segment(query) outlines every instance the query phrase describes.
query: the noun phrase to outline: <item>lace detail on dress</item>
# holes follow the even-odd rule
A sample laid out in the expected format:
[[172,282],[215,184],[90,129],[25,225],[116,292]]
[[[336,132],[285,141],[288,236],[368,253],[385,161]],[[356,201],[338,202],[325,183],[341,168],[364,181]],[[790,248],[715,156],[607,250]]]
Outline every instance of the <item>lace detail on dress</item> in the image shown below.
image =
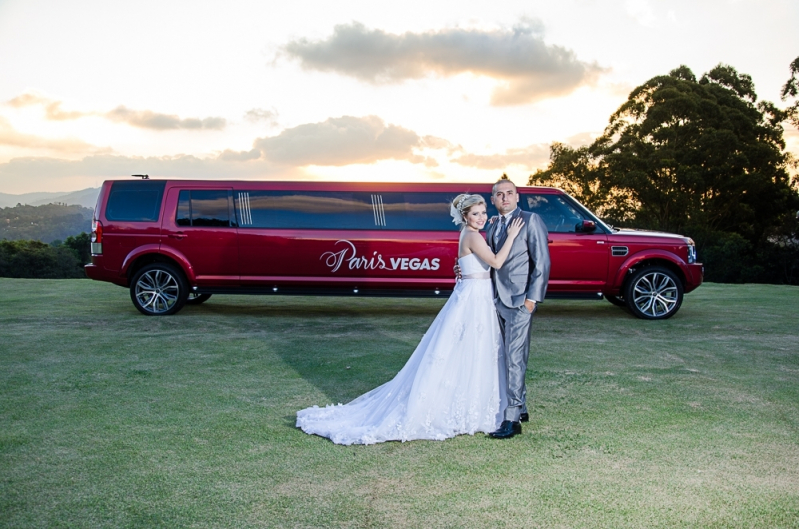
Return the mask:
[[[337,444],[370,444],[392,440],[404,441],[418,439],[442,440],[456,435],[495,431],[502,419],[501,412],[505,406],[504,359],[490,280],[475,280],[458,282],[451,296],[433,322],[406,364],[392,380],[344,405],[308,408],[297,412],[297,426],[307,433],[328,437]],[[487,273],[488,266],[476,257],[466,256],[459,260],[463,273]]]

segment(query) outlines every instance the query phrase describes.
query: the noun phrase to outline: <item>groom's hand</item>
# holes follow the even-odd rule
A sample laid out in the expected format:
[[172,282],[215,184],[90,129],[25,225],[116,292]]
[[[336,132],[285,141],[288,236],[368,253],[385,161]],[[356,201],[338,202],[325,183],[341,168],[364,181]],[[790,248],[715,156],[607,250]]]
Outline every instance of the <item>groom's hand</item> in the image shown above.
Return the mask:
[[525,306],[529,313],[531,313],[535,310],[536,304],[536,302],[528,299],[526,299],[524,303]]

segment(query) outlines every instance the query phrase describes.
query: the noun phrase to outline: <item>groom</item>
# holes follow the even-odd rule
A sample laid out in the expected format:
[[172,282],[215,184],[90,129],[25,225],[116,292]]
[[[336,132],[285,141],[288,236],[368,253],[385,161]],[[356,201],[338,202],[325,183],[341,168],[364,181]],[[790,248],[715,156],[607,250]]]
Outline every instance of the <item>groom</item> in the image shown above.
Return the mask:
[[494,287],[494,299],[504,343],[508,403],[499,429],[489,434],[492,438],[509,438],[521,433],[521,422],[527,422],[525,377],[530,346],[530,334],[532,319],[538,303],[543,301],[547,289],[550,267],[548,244],[548,233],[545,225],[537,214],[524,211],[518,208],[519,195],[513,182],[502,179],[493,185],[491,200],[500,215],[490,226],[486,237],[489,245],[495,253],[503,246],[506,238],[506,228],[513,219],[520,217],[525,221],[522,231],[516,238],[506,261],[499,270],[492,269],[492,283]]

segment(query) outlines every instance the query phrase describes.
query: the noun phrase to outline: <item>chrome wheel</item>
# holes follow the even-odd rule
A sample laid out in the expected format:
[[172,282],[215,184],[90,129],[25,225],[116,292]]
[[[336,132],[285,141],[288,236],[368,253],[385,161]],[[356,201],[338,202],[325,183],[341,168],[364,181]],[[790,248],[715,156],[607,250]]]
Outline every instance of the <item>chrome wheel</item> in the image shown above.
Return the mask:
[[628,308],[639,318],[648,319],[664,319],[672,316],[680,307],[683,296],[682,283],[673,272],[665,268],[657,266],[643,268],[634,273],[627,285],[625,296]]
[[187,294],[186,284],[182,274],[169,264],[156,263],[144,267],[134,275],[131,285],[131,297],[134,304],[139,311],[147,315],[166,315],[175,313],[182,307],[186,300]]

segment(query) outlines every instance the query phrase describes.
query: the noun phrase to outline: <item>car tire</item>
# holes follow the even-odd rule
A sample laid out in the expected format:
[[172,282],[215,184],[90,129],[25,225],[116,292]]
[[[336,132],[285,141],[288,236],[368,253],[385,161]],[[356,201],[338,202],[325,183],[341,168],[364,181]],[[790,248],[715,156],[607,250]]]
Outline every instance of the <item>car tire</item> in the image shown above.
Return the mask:
[[209,299],[213,294],[200,294],[193,292],[189,292],[187,299],[185,303],[187,305],[199,305],[203,303]]
[[618,307],[626,308],[627,304],[623,297],[619,296],[611,295],[604,295],[604,298],[612,304]]
[[188,295],[188,284],[182,271],[174,265],[167,263],[153,263],[143,267],[133,275],[130,285],[130,293],[134,306],[143,314],[150,316],[159,316],[175,314],[181,309],[186,302]]
[[633,273],[625,285],[624,296],[628,309],[637,317],[642,319],[659,320],[670,318],[679,310],[683,299],[683,286],[681,281],[673,271],[661,266],[647,266],[639,269]]

